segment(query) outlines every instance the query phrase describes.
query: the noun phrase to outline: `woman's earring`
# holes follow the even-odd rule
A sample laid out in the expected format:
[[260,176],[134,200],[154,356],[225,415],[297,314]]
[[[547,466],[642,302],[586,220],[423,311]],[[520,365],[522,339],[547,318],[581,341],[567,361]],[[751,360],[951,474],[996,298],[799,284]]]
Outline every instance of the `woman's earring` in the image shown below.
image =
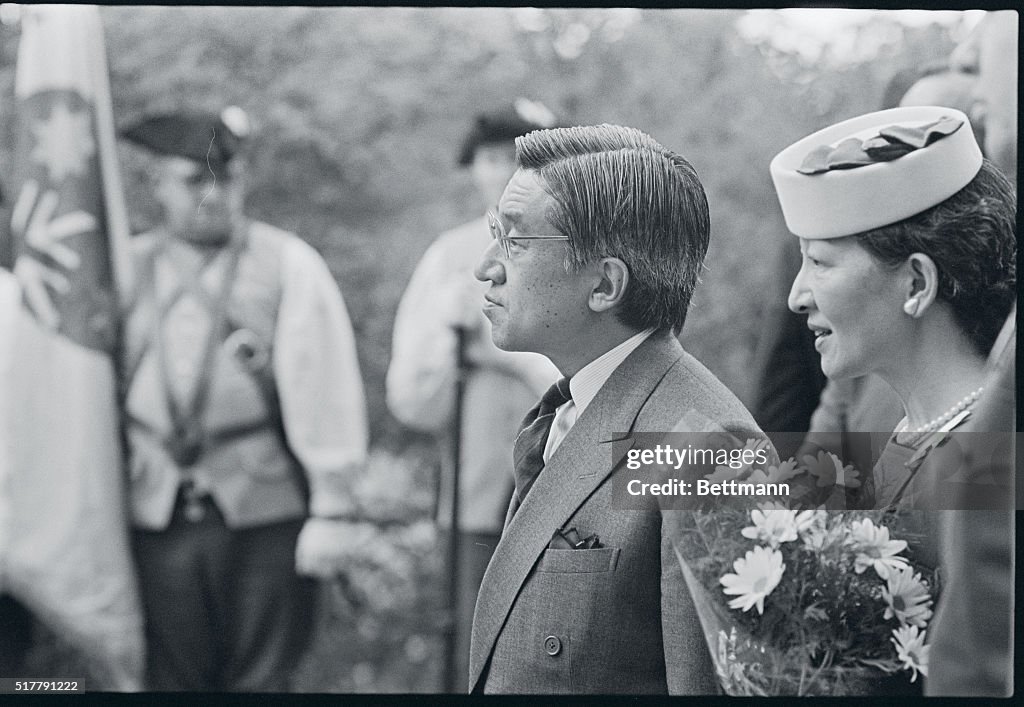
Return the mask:
[[906,314],[910,315],[912,317],[916,316],[920,303],[919,297],[911,297],[904,303],[903,308]]

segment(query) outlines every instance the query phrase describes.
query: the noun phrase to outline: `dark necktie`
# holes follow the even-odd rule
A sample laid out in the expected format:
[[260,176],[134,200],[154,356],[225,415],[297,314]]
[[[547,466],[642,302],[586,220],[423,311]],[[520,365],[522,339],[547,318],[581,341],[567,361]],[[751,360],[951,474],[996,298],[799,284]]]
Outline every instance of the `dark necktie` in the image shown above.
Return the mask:
[[524,418],[520,431],[515,441],[513,454],[515,485],[515,492],[512,501],[512,514],[518,509],[544,466],[543,455],[556,409],[561,405],[571,400],[569,378],[563,378],[549,388],[540,401]]

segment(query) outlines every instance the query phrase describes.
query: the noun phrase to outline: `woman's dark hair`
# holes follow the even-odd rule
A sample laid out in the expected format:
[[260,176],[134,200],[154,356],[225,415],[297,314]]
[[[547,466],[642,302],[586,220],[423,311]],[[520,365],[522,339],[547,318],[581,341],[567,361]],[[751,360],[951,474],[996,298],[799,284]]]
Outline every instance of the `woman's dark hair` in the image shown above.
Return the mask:
[[894,268],[903,263],[913,252],[927,254],[937,265],[939,281],[937,298],[951,305],[956,322],[981,355],[988,354],[1008,314],[1016,296],[1016,245],[1015,224],[1016,198],[1013,187],[997,168],[986,159],[976,177],[956,194],[937,205],[904,220],[862,233],[855,236],[866,249],[884,264]]

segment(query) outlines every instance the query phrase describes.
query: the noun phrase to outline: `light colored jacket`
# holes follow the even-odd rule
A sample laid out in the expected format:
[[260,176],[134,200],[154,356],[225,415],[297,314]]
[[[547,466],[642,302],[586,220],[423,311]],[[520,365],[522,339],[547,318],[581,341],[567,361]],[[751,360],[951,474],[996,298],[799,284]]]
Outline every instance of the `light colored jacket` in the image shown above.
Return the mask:
[[[262,223],[252,223],[228,303],[228,331],[245,333],[258,352],[247,361],[239,347],[240,338],[228,333],[216,353],[204,426],[209,438],[208,447],[189,474],[212,495],[230,527],[246,527],[306,516],[307,504],[314,515],[342,514],[351,511],[350,486],[365,462],[367,438],[364,400],[351,326],[339,291],[320,255],[295,236]],[[155,330],[164,336],[173,389],[184,399],[197,377],[210,320],[209,311],[190,294],[183,295],[159,318],[153,297],[143,287],[125,323],[126,367],[130,380],[125,396],[130,458],[130,505],[135,526],[159,531],[169,523],[177,490],[185,475],[162,445],[172,426],[153,340]],[[148,258],[155,257],[152,291],[161,303],[172,299],[181,277],[166,252],[155,250],[165,235],[148,234],[134,238],[133,249],[141,273]],[[205,270],[201,281],[207,292],[217,293],[225,273],[226,251]],[[188,245],[173,241],[168,247],[188,249]]]

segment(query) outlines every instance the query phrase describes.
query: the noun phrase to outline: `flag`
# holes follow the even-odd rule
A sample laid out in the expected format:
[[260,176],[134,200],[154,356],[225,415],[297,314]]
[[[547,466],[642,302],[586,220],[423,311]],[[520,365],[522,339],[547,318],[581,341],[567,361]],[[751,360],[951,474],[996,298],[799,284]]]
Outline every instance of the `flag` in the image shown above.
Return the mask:
[[127,220],[117,164],[109,85],[99,12],[94,6],[24,6],[15,80],[17,135],[11,227],[15,240],[15,274],[20,286],[20,301],[0,334],[0,346],[7,347],[7,377],[0,384],[0,405],[6,406],[6,467],[0,474],[0,588],[28,606],[37,617],[79,650],[101,685],[87,685],[87,689],[132,690],[140,689],[144,655],[141,611],[129,544],[116,378],[118,292],[128,286]]

